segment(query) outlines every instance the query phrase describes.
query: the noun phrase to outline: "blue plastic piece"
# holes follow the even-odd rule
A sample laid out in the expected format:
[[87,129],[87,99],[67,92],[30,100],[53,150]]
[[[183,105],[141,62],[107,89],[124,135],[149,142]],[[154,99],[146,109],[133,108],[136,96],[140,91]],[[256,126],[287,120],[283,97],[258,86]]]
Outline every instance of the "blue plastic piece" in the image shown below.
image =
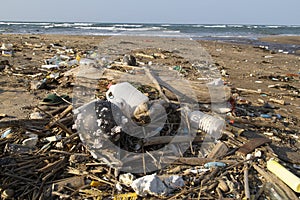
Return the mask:
[[260,117],[265,118],[271,118],[271,115],[267,114],[261,114]]
[[10,134],[12,130],[10,129],[6,130],[1,136],[1,138],[5,138]]
[[226,164],[222,162],[209,162],[205,164],[204,165],[205,168],[220,167],[226,167]]

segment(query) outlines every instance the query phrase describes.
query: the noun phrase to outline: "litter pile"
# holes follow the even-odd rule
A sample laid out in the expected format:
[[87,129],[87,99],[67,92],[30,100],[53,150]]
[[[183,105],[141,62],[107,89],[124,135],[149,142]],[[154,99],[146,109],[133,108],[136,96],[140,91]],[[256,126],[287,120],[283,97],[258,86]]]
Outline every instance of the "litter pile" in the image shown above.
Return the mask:
[[[33,51],[40,47],[53,56],[44,60],[38,67],[27,67],[20,69],[12,65],[10,60],[1,61],[0,68],[2,75],[27,77],[29,85],[28,90],[45,97],[34,108],[27,119],[10,120],[5,114],[1,115],[0,126],[1,135],[0,146],[0,190],[2,199],[140,199],[144,198],[173,199],[299,199],[300,187],[299,127],[297,119],[275,113],[276,105],[284,106],[286,103],[274,98],[268,102],[261,100],[262,107],[254,107],[242,94],[272,95],[263,92],[230,87],[225,85],[228,74],[212,64],[202,50],[193,56],[193,48],[198,49],[199,44],[189,46],[180,39],[137,38],[121,37],[101,45],[98,51],[80,51],[54,44],[48,46],[25,43],[25,46]],[[17,45],[1,45],[10,49],[10,55],[5,51],[3,56],[15,56]],[[259,77],[275,81],[289,81],[300,76],[289,76],[288,80],[281,77]],[[299,99],[299,88],[289,87],[295,97]],[[176,44],[176,49],[169,49],[172,43]],[[273,87],[281,88],[282,84],[277,84]],[[47,94],[42,91],[52,91]],[[222,73],[223,77],[216,75]]]

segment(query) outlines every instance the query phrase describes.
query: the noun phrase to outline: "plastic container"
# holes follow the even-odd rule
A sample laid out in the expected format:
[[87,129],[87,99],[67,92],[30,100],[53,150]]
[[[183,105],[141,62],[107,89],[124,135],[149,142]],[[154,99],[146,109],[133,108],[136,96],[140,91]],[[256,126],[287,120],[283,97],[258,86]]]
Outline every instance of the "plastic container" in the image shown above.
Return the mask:
[[[124,83],[119,83],[115,85],[110,86],[109,90],[106,92],[106,96],[107,100],[113,103],[118,106],[122,111],[124,107],[128,106],[129,107],[131,112],[138,106],[143,103],[147,102],[149,100],[148,97],[138,90],[128,82],[122,82]],[[126,105],[123,104],[126,103]]]
[[300,178],[295,175],[288,170],[283,166],[274,160],[273,161],[272,159],[267,162],[267,168],[278,177],[292,189],[296,192],[299,193],[300,193]]
[[193,128],[198,128],[204,131],[216,139],[219,139],[221,136],[221,132],[223,129],[225,123],[224,120],[219,119],[215,117],[204,113],[200,111],[194,111],[189,114],[190,123]]

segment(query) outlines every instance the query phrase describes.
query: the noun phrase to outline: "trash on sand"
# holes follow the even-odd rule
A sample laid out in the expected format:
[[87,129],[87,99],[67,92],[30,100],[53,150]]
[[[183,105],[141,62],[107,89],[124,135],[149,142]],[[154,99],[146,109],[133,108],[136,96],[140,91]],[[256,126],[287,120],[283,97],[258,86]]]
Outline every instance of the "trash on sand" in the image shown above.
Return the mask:
[[261,114],[260,117],[265,118],[271,118],[272,116],[268,114]]
[[[148,101],[148,97],[138,90],[128,82],[122,82],[124,83],[119,83],[115,85],[111,85],[109,89],[106,93],[106,96],[107,100],[113,103],[119,107],[123,112],[124,110],[128,112],[132,115],[133,110],[138,106]],[[129,108],[126,107],[129,106]]]
[[283,166],[273,159],[269,159],[271,160],[267,161],[267,168],[278,177],[292,189],[296,192],[299,193],[300,193],[300,178],[295,175],[288,170]]
[[138,195],[135,193],[127,193],[125,194],[120,194],[114,195],[114,196],[113,200],[134,200],[138,199]]
[[191,126],[195,128],[198,128],[204,131],[216,139],[219,139],[222,135],[222,133],[221,132],[224,127],[225,122],[222,120],[210,115],[204,113],[200,111],[194,111],[189,114],[191,125]]
[[136,58],[134,56],[130,55],[124,55],[122,62],[125,64],[129,65],[130,66],[137,66]]
[[148,195],[161,196],[165,196],[167,193],[168,189],[162,181],[156,174],[151,174],[153,175],[147,175],[143,177],[137,179],[132,182],[131,186],[134,191],[140,196],[144,197]]
[[52,93],[50,94],[39,103],[42,105],[47,105],[51,106],[53,105],[57,105],[67,102],[65,101],[70,101],[69,96],[67,95],[63,95],[59,96],[56,94]]
[[8,129],[5,131],[4,132],[1,136],[1,138],[5,138],[9,135],[11,134],[12,130],[13,129],[8,128],[10,129]]
[[23,141],[22,143],[24,146],[32,148],[35,147],[38,141],[38,137],[37,136],[35,137],[31,137],[24,140]]
[[185,186],[184,180],[183,180],[181,176],[177,175],[174,175],[170,176],[164,179],[164,182],[167,187],[172,190],[174,190],[182,188],[184,186]]
[[127,174],[121,174],[119,177],[119,181],[122,185],[123,184],[127,186],[130,186],[133,181],[135,178],[135,176],[130,173],[125,173]]
[[59,69],[59,66],[58,65],[54,65],[51,64],[47,65],[42,65],[41,68],[46,69]]
[[34,112],[30,114],[29,118],[32,119],[43,119],[45,117],[43,113],[39,112]]
[[62,136],[60,135],[57,135],[48,137],[42,139],[41,141],[48,142],[54,142],[58,141],[62,139]]
[[209,162],[205,164],[204,165],[205,168],[222,167],[226,167],[226,163],[220,162]]

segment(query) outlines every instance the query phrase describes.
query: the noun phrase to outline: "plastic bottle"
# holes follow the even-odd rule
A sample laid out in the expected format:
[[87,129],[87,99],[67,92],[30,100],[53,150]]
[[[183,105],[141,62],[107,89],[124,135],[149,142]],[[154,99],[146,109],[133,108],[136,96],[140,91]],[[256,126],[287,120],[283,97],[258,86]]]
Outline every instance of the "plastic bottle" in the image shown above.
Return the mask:
[[200,111],[194,111],[189,114],[190,123],[193,128],[198,128],[204,131],[216,139],[219,139],[221,136],[221,132],[224,126],[224,120],[222,120],[213,116],[206,114]]
[[118,105],[121,103],[126,103],[130,108],[132,110],[141,104],[146,102],[149,100],[148,97],[138,90],[128,82],[122,82],[124,83],[119,83],[115,85],[110,86],[109,90],[106,92],[106,96],[107,100],[117,105]]

